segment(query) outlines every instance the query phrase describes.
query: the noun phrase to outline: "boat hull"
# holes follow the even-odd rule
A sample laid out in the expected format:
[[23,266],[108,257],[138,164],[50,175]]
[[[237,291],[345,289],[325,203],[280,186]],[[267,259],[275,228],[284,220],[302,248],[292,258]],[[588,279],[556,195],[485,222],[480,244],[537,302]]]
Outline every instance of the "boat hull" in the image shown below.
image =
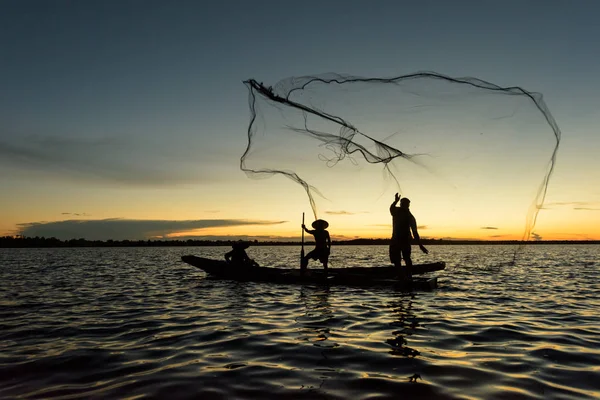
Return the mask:
[[[299,269],[290,269],[263,267],[251,267],[245,268],[233,267],[225,261],[192,256],[183,256],[181,260],[188,264],[203,270],[212,278],[245,281],[292,284],[317,284],[363,286],[390,286],[426,290],[431,290],[437,288],[437,277],[419,278],[414,278],[410,281],[398,281],[397,276],[397,270],[393,267],[364,267],[330,268],[326,277],[323,269],[316,269],[308,270],[306,274],[302,275]],[[411,274],[422,274],[428,272],[443,270],[446,266],[443,262],[436,263],[416,265],[411,268]]]

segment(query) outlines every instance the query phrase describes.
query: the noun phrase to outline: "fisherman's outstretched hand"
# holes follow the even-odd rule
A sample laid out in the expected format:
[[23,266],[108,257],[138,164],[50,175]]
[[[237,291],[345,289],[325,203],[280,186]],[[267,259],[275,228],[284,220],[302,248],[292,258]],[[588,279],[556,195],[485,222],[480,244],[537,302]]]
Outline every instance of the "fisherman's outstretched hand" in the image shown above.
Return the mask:
[[419,245],[420,250],[424,253],[427,254],[430,252],[422,245]]
[[395,201],[397,202],[399,201],[401,196],[398,194],[400,193],[396,193],[395,196]]

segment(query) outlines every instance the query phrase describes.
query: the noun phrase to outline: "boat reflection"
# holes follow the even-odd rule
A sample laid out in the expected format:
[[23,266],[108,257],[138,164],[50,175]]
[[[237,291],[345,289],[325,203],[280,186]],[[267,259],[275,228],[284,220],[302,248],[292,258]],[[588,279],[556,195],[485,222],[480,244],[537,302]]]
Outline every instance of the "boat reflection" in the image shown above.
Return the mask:
[[305,313],[295,319],[300,328],[298,340],[313,343],[313,345],[320,347],[336,347],[339,345],[329,340],[331,333],[331,327],[334,322],[334,316],[329,299],[330,295],[330,288],[327,286],[320,286],[316,287],[308,286],[302,286],[300,289],[299,300],[304,305]]
[[235,323],[231,327],[243,326],[247,319],[248,311],[248,305],[251,304],[251,298],[248,291],[248,284],[244,282],[237,282],[233,281],[228,283],[224,292],[226,295],[224,302],[226,305],[225,309],[227,312],[228,318],[230,323]]
[[395,336],[385,341],[392,348],[388,353],[395,356],[408,357],[415,357],[421,354],[419,351],[408,346],[408,342],[407,337],[411,336],[419,325],[418,319],[413,310],[413,296],[406,296],[393,301],[388,306],[396,319],[390,324],[396,329],[391,333]]
[[[239,329],[244,331],[248,316],[248,309],[252,299],[247,282],[241,282],[225,280],[221,280],[203,279],[198,287],[203,295],[202,300],[206,307],[209,313],[220,321],[227,323],[229,328],[235,330]],[[210,292],[209,297],[205,294]]]

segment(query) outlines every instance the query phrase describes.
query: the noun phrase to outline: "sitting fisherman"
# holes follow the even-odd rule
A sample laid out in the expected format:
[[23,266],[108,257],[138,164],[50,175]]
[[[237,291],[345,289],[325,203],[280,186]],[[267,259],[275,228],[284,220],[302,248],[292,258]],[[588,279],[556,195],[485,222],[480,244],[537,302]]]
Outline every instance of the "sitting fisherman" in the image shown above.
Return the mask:
[[230,264],[234,266],[245,267],[247,266],[252,267],[258,267],[259,265],[254,260],[250,259],[245,250],[251,245],[247,242],[240,241],[241,240],[232,244],[232,250],[225,254],[225,259],[229,265]]
[[329,232],[326,230],[329,225],[327,221],[319,219],[312,223],[313,230],[308,230],[304,224],[302,224],[302,228],[308,233],[313,235],[315,239],[315,249],[311,251],[302,258],[301,267],[301,274],[305,273],[308,265],[309,259],[318,260],[322,263],[326,274],[327,272],[328,262],[328,258],[330,254],[331,242]]

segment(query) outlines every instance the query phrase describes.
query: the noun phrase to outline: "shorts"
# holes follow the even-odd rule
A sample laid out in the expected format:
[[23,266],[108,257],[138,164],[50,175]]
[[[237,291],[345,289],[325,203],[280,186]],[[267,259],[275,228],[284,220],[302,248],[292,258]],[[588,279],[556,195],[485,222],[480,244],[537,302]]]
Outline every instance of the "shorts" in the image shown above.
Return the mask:
[[329,255],[330,254],[329,249],[325,248],[323,249],[315,249],[309,252],[306,256],[306,258],[309,258],[313,260],[318,260],[322,263],[323,263],[327,262]]
[[400,263],[402,259],[406,260],[410,260],[411,256],[411,241],[391,241],[389,248],[389,256],[391,264],[396,264]]

